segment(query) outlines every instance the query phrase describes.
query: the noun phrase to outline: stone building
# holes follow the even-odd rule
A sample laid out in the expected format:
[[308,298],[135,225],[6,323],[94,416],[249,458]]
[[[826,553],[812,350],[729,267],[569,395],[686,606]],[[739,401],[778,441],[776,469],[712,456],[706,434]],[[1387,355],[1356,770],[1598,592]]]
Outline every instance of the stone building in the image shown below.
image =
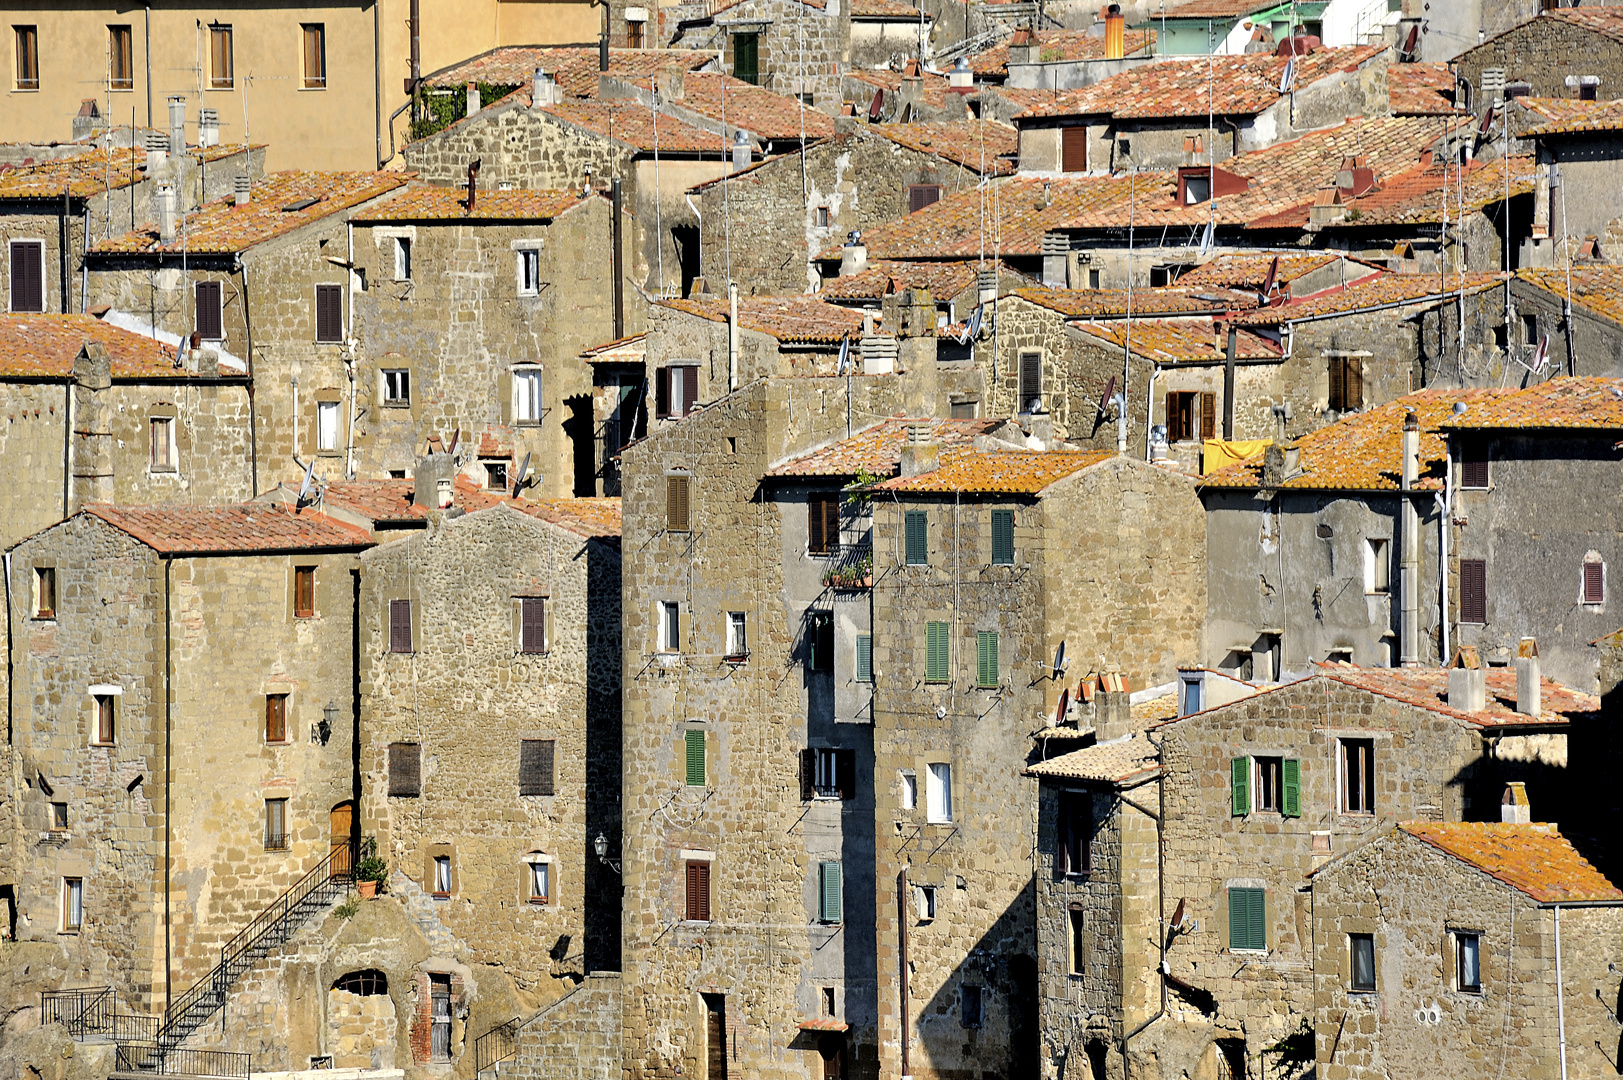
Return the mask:
[[1504,1069],[1507,1075],[1603,1075],[1616,1071],[1619,940],[1623,919],[1623,892],[1604,877],[1551,824],[1449,824],[1410,821],[1318,868],[1310,877],[1314,931],[1315,1067],[1319,1073],[1355,1080],[1431,1071],[1452,1075],[1482,1075]]
[[0,532],[0,545],[9,546],[76,512],[87,502],[145,503],[193,498],[203,501],[246,499],[253,494],[255,460],[249,422],[250,390],[244,366],[233,367],[209,351],[179,353],[175,348],[88,315],[16,315],[0,317],[0,409],[10,420],[0,432],[0,471],[8,478],[7,510]]
[[825,0],[731,0],[717,4],[673,5],[674,10],[659,10],[661,41],[676,47],[721,55],[723,72],[738,80],[793,97],[828,114],[836,110],[841,102],[840,69],[852,62],[854,6]]
[[[714,289],[735,280],[744,294],[804,291],[816,287],[821,277],[809,263],[821,252],[851,234],[917,211],[946,196],[976,189],[983,178],[1013,171],[1006,157],[1014,151],[1013,131],[1004,124],[976,121],[864,125],[842,118],[833,138],[697,186],[692,193],[701,194],[700,243],[703,275]],[[785,257],[803,251],[804,258]]]
[[1617,302],[1623,295],[1623,268],[1592,262],[1571,267],[1571,296],[1572,330],[1568,331],[1566,319],[1568,276],[1565,267],[1544,269],[1522,268],[1510,283],[1514,317],[1506,343],[1508,352],[1529,368],[1539,363],[1541,344],[1547,366],[1539,374],[1558,372],[1570,375],[1623,377],[1623,309]]
[[1457,55],[1455,62],[1460,104],[1480,114],[1494,102],[1504,99],[1506,85],[1523,84],[1533,97],[1576,97],[1567,76],[1597,75],[1599,81],[1589,89],[1589,96],[1604,100],[1616,98],[1623,83],[1623,13],[1602,5],[1582,8],[1556,8],[1524,13],[1522,20]]
[[1052,1074],[1072,1075],[1073,1056],[1095,1077],[1139,1074],[1233,1076],[1304,1067],[1313,1060],[1316,964],[1323,959],[1323,937],[1315,937],[1317,890],[1307,890],[1307,874],[1343,851],[1359,852],[1393,823],[1497,819],[1500,794],[1512,780],[1552,807],[1566,785],[1566,731],[1597,713],[1599,700],[1527,673],[1471,667],[1385,670],[1326,664],[1306,679],[1157,724],[1134,724],[1101,685],[1095,708],[1096,743],[1032,766],[1026,771],[1040,778],[1035,866],[1044,1054]]
[[[1610,180],[1623,157],[1623,108],[1608,91],[1605,101],[1564,100],[1544,103],[1554,115],[1551,119],[1515,133],[1533,144],[1537,165],[1529,234],[1522,240],[1519,262],[1522,267],[1566,269],[1572,262],[1608,258],[1623,244],[1623,206]],[[1612,45],[1623,58],[1623,39]]]
[[613,220],[609,200],[576,189],[553,191],[414,188],[352,216],[352,268],[366,287],[353,295],[355,337],[364,342],[364,359],[354,365],[354,383],[318,390],[316,410],[326,407],[338,417],[346,397],[353,394],[355,422],[366,434],[354,441],[338,430],[330,443],[315,442],[317,459],[344,475],[382,476],[410,471],[429,433],[448,443],[458,435],[469,451],[465,468],[478,483],[500,490],[521,483],[543,497],[594,493],[591,373],[579,360],[580,351],[612,334],[615,313],[613,261],[602,254],[612,242]]
[[977,83],[1048,92],[1078,90],[1153,60],[1157,38],[1155,29],[1123,30],[1119,56],[1111,57],[1106,35],[1091,27],[1081,30],[1019,29],[1007,40],[967,57]]

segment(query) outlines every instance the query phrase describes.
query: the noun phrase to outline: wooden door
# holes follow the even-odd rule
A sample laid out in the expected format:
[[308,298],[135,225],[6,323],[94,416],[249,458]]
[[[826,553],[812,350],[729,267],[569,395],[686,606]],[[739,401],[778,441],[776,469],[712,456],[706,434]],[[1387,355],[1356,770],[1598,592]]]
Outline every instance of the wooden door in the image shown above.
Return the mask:
[[353,822],[353,803],[346,801],[333,807],[330,813],[330,850],[335,852],[342,848],[347,850],[350,841]]
[[725,995],[705,993],[706,1021],[707,1080],[727,1080],[727,1060],[725,1006]]

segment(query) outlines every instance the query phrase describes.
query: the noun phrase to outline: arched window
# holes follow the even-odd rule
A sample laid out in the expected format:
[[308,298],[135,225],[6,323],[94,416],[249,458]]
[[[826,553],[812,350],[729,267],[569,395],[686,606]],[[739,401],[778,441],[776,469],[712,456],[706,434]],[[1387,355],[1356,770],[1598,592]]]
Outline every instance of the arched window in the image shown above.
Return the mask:
[[375,969],[363,969],[344,974],[335,981],[333,989],[363,996],[379,996],[387,994],[387,979],[384,973]]

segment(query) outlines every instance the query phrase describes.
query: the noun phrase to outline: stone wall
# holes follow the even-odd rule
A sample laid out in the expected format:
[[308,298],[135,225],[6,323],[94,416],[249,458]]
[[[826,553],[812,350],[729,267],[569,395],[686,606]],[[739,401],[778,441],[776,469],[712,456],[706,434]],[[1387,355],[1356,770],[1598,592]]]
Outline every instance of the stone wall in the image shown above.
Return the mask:
[[1623,84],[1623,41],[1544,13],[1459,54],[1457,71],[1460,82],[1471,87],[1467,93],[1462,86],[1462,102],[1480,114],[1492,98],[1482,91],[1484,68],[1503,68],[1506,82],[1529,82],[1532,96],[1565,98],[1573,95],[1564,82],[1568,74],[1591,74],[1601,76],[1597,94],[1603,101],[1618,96],[1618,87]]
[[519,1032],[516,1056],[510,1064],[504,1064],[501,1071],[521,1080],[615,1080],[622,1075],[621,1029],[623,1001],[621,979],[618,972],[591,972],[580,985],[530,1019]]

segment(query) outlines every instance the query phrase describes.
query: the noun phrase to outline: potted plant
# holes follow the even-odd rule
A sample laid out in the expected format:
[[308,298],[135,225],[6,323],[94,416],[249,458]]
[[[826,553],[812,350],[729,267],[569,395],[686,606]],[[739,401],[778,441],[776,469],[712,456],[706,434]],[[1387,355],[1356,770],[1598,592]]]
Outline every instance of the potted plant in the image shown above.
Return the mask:
[[358,892],[363,899],[374,899],[381,884],[386,881],[388,874],[388,863],[376,854],[375,846],[369,845],[365,850],[365,854],[357,863],[355,873]]

